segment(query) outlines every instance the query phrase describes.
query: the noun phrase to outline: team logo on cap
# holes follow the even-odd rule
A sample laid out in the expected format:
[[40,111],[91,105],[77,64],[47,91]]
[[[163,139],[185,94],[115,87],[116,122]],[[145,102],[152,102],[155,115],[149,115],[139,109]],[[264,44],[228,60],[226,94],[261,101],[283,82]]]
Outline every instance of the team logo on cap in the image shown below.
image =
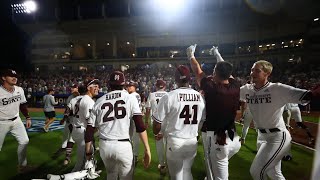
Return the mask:
[[120,75],[115,75],[114,78],[114,80],[120,80]]

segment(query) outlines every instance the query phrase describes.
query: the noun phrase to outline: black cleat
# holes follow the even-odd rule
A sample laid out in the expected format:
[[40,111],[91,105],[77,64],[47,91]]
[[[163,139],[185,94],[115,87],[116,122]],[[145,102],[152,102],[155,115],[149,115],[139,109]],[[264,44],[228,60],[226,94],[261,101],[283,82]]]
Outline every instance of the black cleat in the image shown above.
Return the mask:
[[283,157],[282,160],[285,161],[291,161],[293,159],[291,155],[287,155]]

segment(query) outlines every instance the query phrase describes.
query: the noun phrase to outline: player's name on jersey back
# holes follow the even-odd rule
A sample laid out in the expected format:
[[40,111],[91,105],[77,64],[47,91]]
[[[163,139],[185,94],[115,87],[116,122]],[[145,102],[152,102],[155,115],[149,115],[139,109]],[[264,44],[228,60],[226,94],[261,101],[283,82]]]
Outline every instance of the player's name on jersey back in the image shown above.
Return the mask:
[[155,97],[161,97],[167,94],[168,93],[157,93],[159,92],[155,93]]
[[121,97],[121,92],[117,92],[113,93],[110,93],[106,94],[106,100],[109,100],[119,98]]
[[178,98],[180,102],[183,101],[200,101],[200,96],[202,95],[198,94],[190,94],[180,93],[178,94],[179,98]]

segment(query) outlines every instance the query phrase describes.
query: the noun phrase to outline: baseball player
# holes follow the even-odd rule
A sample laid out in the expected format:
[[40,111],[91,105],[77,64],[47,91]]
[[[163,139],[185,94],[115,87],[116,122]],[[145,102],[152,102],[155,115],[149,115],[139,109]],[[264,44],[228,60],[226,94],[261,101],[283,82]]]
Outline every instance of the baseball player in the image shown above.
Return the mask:
[[[68,165],[71,159],[71,154],[74,143],[75,143],[71,136],[72,128],[72,118],[73,120],[74,116],[70,115],[70,109],[68,106],[72,99],[80,95],[79,93],[78,84],[77,86],[76,84],[71,87],[71,95],[67,98],[66,103],[67,105],[64,113],[64,117],[60,122],[61,125],[65,124],[63,134],[63,141],[62,146],[54,155],[54,157],[57,157],[61,152],[65,152],[66,156],[63,164],[66,165]],[[84,91],[82,90],[82,92],[86,92]]]
[[[85,161],[85,144],[84,137],[85,131],[90,114],[90,112],[92,109],[95,102],[92,98],[97,95],[98,95],[99,87],[99,80],[97,79],[93,79],[91,80],[87,80],[85,83],[86,91],[85,95],[76,97],[72,99],[68,106],[71,107],[72,113],[75,118],[73,119],[72,126],[73,124],[72,134],[71,134],[73,139],[77,145],[77,161],[74,168],[73,168],[72,172],[83,170]],[[73,104],[75,100],[76,102],[77,103]]]
[[291,136],[284,123],[282,115],[284,106],[287,103],[304,103],[312,99],[320,89],[313,91],[309,91],[278,83],[269,82],[268,80],[273,68],[272,64],[268,61],[260,60],[253,64],[250,75],[252,79],[252,84],[247,84],[241,87],[240,98],[246,101],[252,114],[258,133],[257,146],[258,152],[251,166],[250,171],[251,174],[254,179],[267,179],[268,176],[272,179],[284,179],[281,170],[281,159],[290,149]]
[[44,108],[44,112],[46,119],[45,124],[43,128],[44,133],[49,131],[49,126],[54,122],[56,114],[55,112],[54,105],[56,105],[59,103],[55,101],[53,94],[54,94],[54,90],[51,88],[49,89],[48,90],[48,94],[43,97]]
[[[132,143],[133,149],[133,153],[134,155],[135,165],[138,161],[139,149],[140,145],[139,132],[138,134],[135,130],[135,123],[132,123],[135,121],[129,121],[131,122],[130,135]],[[139,105],[139,107],[142,113],[141,98],[141,97],[136,91],[138,84],[136,82],[132,81],[130,81],[127,86],[127,91],[131,94],[137,98]]]
[[2,70],[1,75],[0,98],[0,151],[1,151],[4,140],[8,132],[9,132],[15,137],[18,142],[18,151],[17,149],[18,157],[18,172],[23,173],[32,170],[31,166],[27,166],[27,157],[26,159],[27,151],[27,147],[29,140],[26,130],[22,121],[19,115],[19,109],[26,119],[26,128],[31,128],[31,119],[28,112],[27,106],[27,102],[24,94],[24,90],[20,87],[16,86],[17,82],[17,72],[11,69],[5,69],[7,70]]
[[192,180],[193,178],[191,171],[192,165],[197,152],[197,140],[199,123],[203,116],[205,106],[203,98],[199,92],[189,88],[190,74],[188,67],[181,65],[176,69],[175,76],[175,80],[178,85],[178,89],[174,90],[163,96],[160,100],[156,112],[152,115],[153,123],[153,130],[157,140],[161,139],[163,136],[167,138],[167,142],[166,155],[168,168],[171,179],[176,180]]
[[125,80],[124,74],[119,71],[115,71],[110,75],[109,86],[112,91],[104,95],[97,100],[90,115],[85,135],[86,149],[87,160],[91,159],[92,155],[92,151],[91,146],[93,138],[94,128],[99,128],[99,142],[100,156],[102,159],[106,169],[107,179],[117,179],[128,180],[133,179],[133,168],[134,170],[132,145],[130,142],[130,137],[129,133],[130,125],[130,121],[134,121],[136,129],[144,146],[144,167],[146,168],[150,165],[151,159],[150,148],[148,143],[148,139],[144,124],[142,119],[142,115],[137,98],[133,95],[124,90]]
[[[298,128],[300,128],[304,129],[309,139],[309,144],[313,144],[314,143],[314,139],[309,129],[302,121],[301,112],[298,104],[294,103],[287,103],[284,108],[283,116],[286,126],[289,131],[293,129],[290,125],[291,116],[295,121]],[[287,152],[289,153],[285,155],[282,160],[287,161],[292,160],[292,156],[291,152]],[[291,148],[290,149],[291,151]]]
[[294,103],[287,103],[284,108],[284,113],[283,115],[287,128],[291,129],[290,122],[291,118],[295,120],[296,124],[297,127],[300,128],[304,129],[309,139],[309,144],[313,144],[314,143],[314,139],[308,127],[303,123],[301,115],[301,112],[298,104]]
[[[150,114],[156,112],[158,103],[163,96],[167,94],[167,93],[165,90],[166,86],[166,82],[160,79],[159,78],[156,82],[156,92],[150,93],[148,97],[146,105],[145,104],[146,110],[146,121],[145,121],[148,125],[148,120],[150,116]],[[156,140],[156,149],[159,163],[158,165],[158,169],[163,176],[166,172],[165,157],[164,158],[165,152],[164,150],[165,144],[164,138],[159,139],[161,140]]]
[[207,139],[209,156],[211,161],[211,166],[213,173],[215,179],[223,180],[228,178],[229,175],[228,170],[229,159],[240,150],[241,144],[239,141],[239,137],[236,132],[235,125],[235,120],[239,102],[240,90],[240,83],[233,79],[231,75],[233,66],[229,63],[224,61],[217,49],[214,46],[210,51],[217,57],[217,63],[214,69],[212,76],[206,77],[194,55],[196,45],[192,45],[187,48],[187,54],[193,71],[194,71],[200,89],[204,91],[207,112],[206,115]]

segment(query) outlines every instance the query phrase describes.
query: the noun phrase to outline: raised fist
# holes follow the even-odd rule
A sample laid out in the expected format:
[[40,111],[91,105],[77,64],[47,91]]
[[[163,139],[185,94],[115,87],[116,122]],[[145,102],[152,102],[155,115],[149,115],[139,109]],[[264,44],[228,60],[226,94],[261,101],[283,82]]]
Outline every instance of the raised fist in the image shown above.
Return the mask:
[[194,55],[197,44],[195,44],[190,46],[186,49],[186,53],[189,60],[191,60],[189,59],[196,57]]

